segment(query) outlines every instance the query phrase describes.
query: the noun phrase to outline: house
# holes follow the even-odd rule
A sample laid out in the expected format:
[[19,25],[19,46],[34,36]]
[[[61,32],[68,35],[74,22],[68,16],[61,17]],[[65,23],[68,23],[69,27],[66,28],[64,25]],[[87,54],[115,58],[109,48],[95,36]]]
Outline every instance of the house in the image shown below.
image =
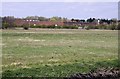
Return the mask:
[[68,21],[64,22],[60,21],[46,21],[32,20],[20,19],[16,19],[14,23],[16,26],[21,26],[25,25],[34,26],[43,26],[41,25],[49,26],[53,26],[51,25],[58,26],[95,26],[99,24],[96,22],[88,23],[90,22],[82,22]]
[[38,26],[43,25],[48,26],[55,25],[59,26],[63,26],[65,24],[63,22],[53,21],[46,21],[32,20],[26,20],[20,19],[16,19],[14,23],[15,23],[16,26],[29,25]]

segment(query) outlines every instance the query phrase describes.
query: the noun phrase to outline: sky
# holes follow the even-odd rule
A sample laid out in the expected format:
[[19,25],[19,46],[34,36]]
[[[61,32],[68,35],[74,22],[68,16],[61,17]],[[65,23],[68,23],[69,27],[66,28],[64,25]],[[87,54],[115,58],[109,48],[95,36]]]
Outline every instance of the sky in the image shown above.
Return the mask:
[[68,18],[72,19],[70,18],[82,19],[86,19],[91,17],[92,18],[104,18],[109,19],[114,18],[118,18],[118,2],[9,2],[5,1],[7,2],[2,2],[2,16],[13,16],[18,17],[35,16],[40,16],[49,17],[47,18],[54,16],[64,17]]
[[120,0],[0,0],[3,2],[118,2]]

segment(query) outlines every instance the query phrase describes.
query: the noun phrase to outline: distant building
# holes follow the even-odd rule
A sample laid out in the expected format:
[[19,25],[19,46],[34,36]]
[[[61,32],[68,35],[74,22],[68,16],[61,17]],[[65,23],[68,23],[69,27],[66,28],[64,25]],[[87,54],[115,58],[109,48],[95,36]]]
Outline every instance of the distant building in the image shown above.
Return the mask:
[[88,26],[89,25],[94,26],[100,24],[98,22],[100,21],[92,22],[93,23],[85,22],[81,22],[69,21],[65,22],[57,21],[46,21],[32,20],[26,20],[20,19],[16,19],[14,23],[16,24],[14,25],[21,26],[25,24],[28,25],[37,26],[41,25],[39,26],[43,25],[48,26],[54,25],[55,26]]
[[33,20],[26,20],[20,19],[16,19],[14,23],[18,26],[21,26],[25,24],[36,26],[43,25],[48,26],[52,25],[63,26],[64,25],[63,22],[57,22],[49,21],[45,21]]

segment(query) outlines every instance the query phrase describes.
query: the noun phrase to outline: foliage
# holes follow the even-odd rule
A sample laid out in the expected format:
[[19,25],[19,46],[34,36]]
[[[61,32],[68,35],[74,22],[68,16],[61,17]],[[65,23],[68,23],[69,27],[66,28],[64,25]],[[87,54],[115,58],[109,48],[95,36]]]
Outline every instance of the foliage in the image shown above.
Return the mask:
[[27,30],[30,29],[26,26],[25,25],[24,30]]
[[41,21],[48,21],[49,19],[45,17],[40,16],[39,18],[38,16],[38,20]]
[[2,29],[7,29],[9,26],[10,25],[6,22],[5,22],[3,23],[2,24]]
[[54,16],[50,18],[50,21],[66,21],[67,19],[68,18],[57,17],[59,16]]
[[78,29],[78,26],[62,26],[62,28],[69,29]]
[[29,26],[32,28],[46,28],[59,29],[78,29],[78,26],[60,26],[50,25],[48,26],[44,25],[40,25],[38,26]]
[[91,23],[91,22],[95,21],[95,18],[90,18],[86,20],[88,21],[87,22]]
[[120,30],[120,23],[118,23],[118,25],[116,27],[117,30]]
[[110,30],[115,30],[117,26],[116,24],[111,24],[109,27]]
[[111,24],[109,25],[97,25],[91,26],[91,25],[84,27],[84,28],[88,30],[91,29],[100,29],[113,30],[118,30],[119,28],[119,24],[118,26],[115,24]]
[[24,24],[20,27],[23,27],[24,30],[28,30],[30,26],[26,24]]
[[2,28],[5,29],[10,28],[14,28],[15,27],[14,20],[15,22],[15,18],[12,16],[6,16],[8,17],[3,17],[2,20]]
[[[120,21],[114,18],[112,19],[102,19],[90,18],[86,20],[83,19],[79,20],[81,19],[76,19],[72,18],[71,21],[75,21],[73,22],[76,24],[72,24],[68,26],[68,25],[59,26],[51,25],[45,26],[47,25],[37,25],[36,23],[36,26],[32,25],[31,26],[23,24],[24,25],[20,26],[15,25],[15,20],[19,18],[14,18],[14,16],[8,16],[6,17],[2,17],[2,28],[4,29],[18,27],[22,27],[26,29],[28,29],[30,27],[32,28],[51,28],[55,29],[54,28],[62,29],[66,28],[64,29],[78,29],[77,22],[88,23],[93,23],[93,24],[98,22],[99,21],[98,25],[94,24],[96,25],[90,25],[92,24],[88,25],[81,25],[82,28],[84,29],[84,28],[88,30],[91,29],[100,29],[115,30],[119,30],[120,28],[119,26],[120,24],[119,22],[117,26],[117,22],[118,22]],[[48,18],[41,16],[28,16],[25,18],[20,18],[24,20],[25,20],[29,19],[27,20],[40,21],[50,21],[67,22],[68,20],[68,22],[71,20],[66,19],[68,18],[62,17],[54,16],[50,18]],[[28,27],[26,26],[28,26],[30,26]]]

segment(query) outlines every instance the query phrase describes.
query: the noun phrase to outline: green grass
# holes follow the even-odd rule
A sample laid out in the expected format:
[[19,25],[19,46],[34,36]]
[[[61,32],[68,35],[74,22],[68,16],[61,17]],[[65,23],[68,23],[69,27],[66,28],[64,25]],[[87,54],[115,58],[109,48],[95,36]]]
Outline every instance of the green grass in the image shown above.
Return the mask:
[[32,29],[27,31],[23,30],[3,30],[2,33],[2,66],[3,76],[23,76],[46,77],[44,76],[51,77],[62,77],[69,76],[74,73],[81,72],[88,72],[91,70],[102,67],[116,67],[117,65],[118,40],[118,35],[117,31],[103,30],[56,30],[58,29],[54,30],[43,29],[39,30]]

